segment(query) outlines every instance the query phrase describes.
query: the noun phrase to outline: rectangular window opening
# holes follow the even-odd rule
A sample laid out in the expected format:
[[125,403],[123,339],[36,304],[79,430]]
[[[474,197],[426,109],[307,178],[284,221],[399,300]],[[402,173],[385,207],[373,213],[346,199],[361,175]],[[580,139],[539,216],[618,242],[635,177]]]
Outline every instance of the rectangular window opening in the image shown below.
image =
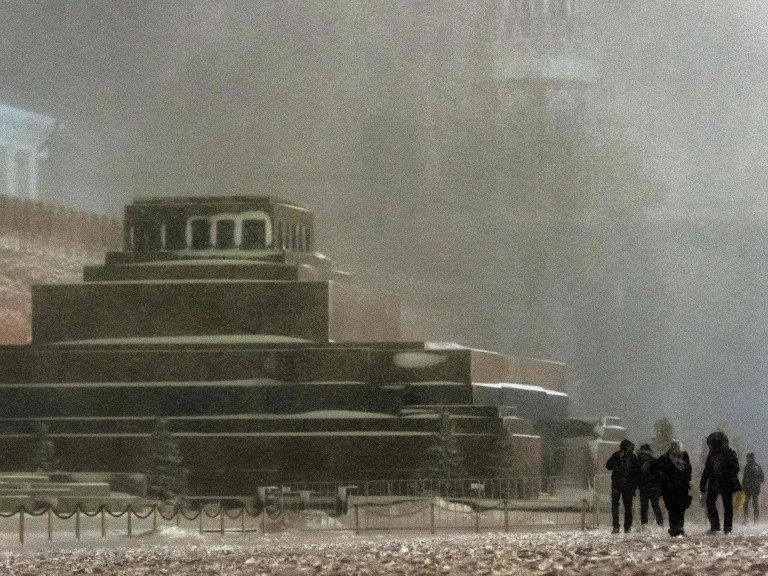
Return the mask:
[[181,250],[186,248],[186,222],[183,220],[171,220],[166,223],[166,249],[171,250]]
[[235,220],[218,220],[216,223],[216,248],[221,249],[231,249],[235,248]]
[[192,249],[202,250],[203,249],[207,249],[211,247],[210,234],[211,225],[209,220],[205,219],[196,219],[191,221],[192,243]]
[[162,244],[161,227],[159,223],[155,222],[147,222],[145,221],[137,225],[135,230],[134,241],[135,245],[134,248],[137,252],[158,251],[162,249]]
[[253,219],[243,220],[242,227],[242,232],[241,249],[266,249],[266,222],[263,220]]

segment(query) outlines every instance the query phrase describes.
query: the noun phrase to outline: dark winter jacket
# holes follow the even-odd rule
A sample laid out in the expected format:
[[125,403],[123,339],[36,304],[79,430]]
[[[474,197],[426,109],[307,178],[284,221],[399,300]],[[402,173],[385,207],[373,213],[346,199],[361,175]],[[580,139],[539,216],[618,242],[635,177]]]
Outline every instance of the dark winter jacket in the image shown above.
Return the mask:
[[740,468],[737,455],[729,446],[729,442],[726,435],[721,432],[711,433],[707,440],[709,450],[699,487],[701,492],[735,492],[741,489],[738,477]]
[[652,462],[650,466],[650,472],[656,475],[659,481],[660,491],[665,504],[668,509],[685,509],[689,507],[692,499],[689,494],[692,470],[688,453],[683,451],[680,458],[683,462],[683,466],[675,465],[669,451]]
[[742,485],[744,492],[752,495],[756,495],[760,493],[760,485],[764,480],[764,476],[762,468],[754,460],[748,461],[744,468],[742,480]]
[[624,491],[635,491],[638,485],[640,468],[637,455],[633,453],[626,453],[625,450],[628,446],[634,446],[630,441],[625,439],[620,443],[620,450],[612,454],[606,463],[606,468],[612,471],[611,479],[612,483],[612,488]]
[[649,466],[654,462],[654,458],[650,449],[645,449],[641,449],[638,453],[638,462],[639,470],[638,487],[641,493],[651,493],[657,491],[659,488],[659,480],[656,474],[652,473]]

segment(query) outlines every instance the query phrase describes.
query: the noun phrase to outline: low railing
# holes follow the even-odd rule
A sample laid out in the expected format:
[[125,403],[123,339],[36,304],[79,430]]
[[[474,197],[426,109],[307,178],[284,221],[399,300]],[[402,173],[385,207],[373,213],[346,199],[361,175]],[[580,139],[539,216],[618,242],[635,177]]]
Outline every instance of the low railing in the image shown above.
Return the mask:
[[[14,512],[0,514],[0,533],[8,533],[12,529],[10,523],[14,523],[21,543],[25,543],[29,535],[44,536],[48,541],[52,541],[56,533],[73,534],[78,542],[85,531],[88,535],[99,534],[102,539],[115,532],[115,519],[124,518],[122,526],[116,531],[131,538],[138,532],[156,532],[163,523],[181,528],[189,529],[193,527],[201,533],[214,531],[223,533],[235,530],[240,532],[257,531],[256,527],[246,525],[246,517],[251,516],[244,507],[233,512],[220,507],[213,514],[206,508],[194,511],[179,507],[168,508],[160,504],[135,509],[131,506],[117,513],[105,506],[92,511],[84,510],[77,506],[74,511],[67,513],[59,513],[52,505],[28,511],[24,506]],[[215,519],[216,528],[212,529],[210,519]],[[231,522],[240,520],[239,526],[233,526]],[[205,520],[206,516],[210,520],[206,526]]]
[[606,504],[593,486],[584,486],[559,477],[505,479],[439,479],[295,483],[258,487],[255,494],[244,496],[195,496],[178,505],[150,504],[129,506],[116,512],[116,503],[96,508],[77,507],[71,511],[61,511],[54,505],[42,505],[31,509],[23,506],[0,515],[0,536],[17,533],[21,543],[29,538],[53,540],[56,533],[75,537],[104,538],[114,534],[131,538],[137,533],[145,534],[168,528],[225,534],[231,532],[258,532],[264,534],[290,529],[299,530],[392,531],[412,530],[425,531],[458,530],[465,531],[555,529],[586,529],[598,525],[600,509]]
[[547,501],[535,505],[506,500],[472,506],[439,498],[403,499],[389,504],[351,504],[345,513],[335,517],[317,510],[264,509],[256,512],[245,507],[229,510],[221,506],[215,509],[208,505],[195,511],[184,508],[155,505],[138,508],[130,506],[117,513],[105,507],[90,511],[78,508],[64,515],[51,506],[32,510],[21,508],[14,512],[0,514],[0,535],[10,535],[17,531],[19,542],[23,544],[31,540],[53,541],[57,535],[80,540],[117,536],[131,538],[171,527],[201,533],[242,533],[253,532],[268,534],[290,529],[305,531],[333,530],[349,531],[358,534],[368,531],[428,531],[433,534],[439,531],[514,531],[536,529],[587,529],[592,527],[590,504],[586,498],[579,502]]
[[565,490],[574,489],[585,494],[588,487],[577,486],[562,477],[547,477],[488,479],[469,478],[451,479],[403,479],[347,482],[315,482],[285,483],[275,486],[258,488],[259,502],[264,503],[265,499],[279,500],[281,506],[294,509],[310,508],[323,510],[332,514],[344,513],[347,498],[354,498],[361,502],[379,503],[394,498],[420,498],[433,496],[471,502],[482,500],[534,500],[556,496]]

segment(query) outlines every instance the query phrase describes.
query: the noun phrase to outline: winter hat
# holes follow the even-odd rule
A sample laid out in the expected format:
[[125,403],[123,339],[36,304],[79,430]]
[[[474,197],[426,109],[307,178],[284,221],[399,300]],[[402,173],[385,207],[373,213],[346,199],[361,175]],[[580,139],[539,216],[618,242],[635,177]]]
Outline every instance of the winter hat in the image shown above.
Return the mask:
[[706,441],[709,448],[716,451],[721,450],[728,447],[729,443],[728,439],[724,432],[718,431],[712,433],[707,437]]
[[626,439],[622,440],[619,446],[621,450],[624,450],[629,447],[634,447],[634,445],[630,440]]
[[651,450],[651,448],[649,444],[646,443],[641,445],[639,450],[641,451],[645,451],[650,452]]

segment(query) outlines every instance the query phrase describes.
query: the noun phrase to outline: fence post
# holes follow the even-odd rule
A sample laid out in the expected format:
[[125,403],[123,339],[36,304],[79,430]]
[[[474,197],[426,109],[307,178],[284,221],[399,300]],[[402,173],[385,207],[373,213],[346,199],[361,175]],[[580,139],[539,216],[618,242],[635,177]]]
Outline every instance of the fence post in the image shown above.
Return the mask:
[[595,477],[593,481],[593,527],[598,528],[600,524],[600,504],[598,492],[597,487],[597,478]]
[[581,505],[581,527],[582,531],[586,531],[586,518],[588,502],[587,502],[586,498],[582,500]]
[[53,531],[53,512],[51,507],[49,505],[47,512],[47,537],[49,542],[52,541]]
[[24,510],[23,506],[20,510],[19,523],[19,539],[21,544],[23,545],[24,543],[25,538],[24,529]]
[[261,512],[261,520],[262,534],[266,536],[266,504],[264,504],[264,505]]
[[435,533],[435,506],[434,502],[430,504],[430,533],[433,534]]
[[101,507],[101,532],[102,538],[106,538],[106,524],[105,507],[103,504]]
[[475,532],[478,533],[479,531],[479,517],[480,511],[478,506],[475,512]]
[[245,527],[246,509],[247,508],[243,507],[241,513],[241,533],[245,534]]
[[76,540],[80,541],[80,508],[79,503],[76,508],[75,517],[75,530]]
[[355,531],[356,535],[360,535],[359,520],[359,508],[358,504],[355,504],[354,507],[355,527]]
[[509,532],[509,511],[508,500],[504,499],[504,524],[505,532]]
[[132,538],[132,506],[129,505],[126,510],[127,518],[127,525],[128,539]]
[[156,503],[153,507],[152,520],[152,533],[157,532],[157,524],[158,506]]
[[199,514],[199,533],[203,535],[203,523],[204,507],[201,507]]
[[175,504],[174,506],[174,510],[176,527],[180,527],[181,517],[181,511],[180,513],[181,508],[179,504]]
[[220,532],[222,537],[224,536],[225,532],[225,512],[223,506],[220,505]]

